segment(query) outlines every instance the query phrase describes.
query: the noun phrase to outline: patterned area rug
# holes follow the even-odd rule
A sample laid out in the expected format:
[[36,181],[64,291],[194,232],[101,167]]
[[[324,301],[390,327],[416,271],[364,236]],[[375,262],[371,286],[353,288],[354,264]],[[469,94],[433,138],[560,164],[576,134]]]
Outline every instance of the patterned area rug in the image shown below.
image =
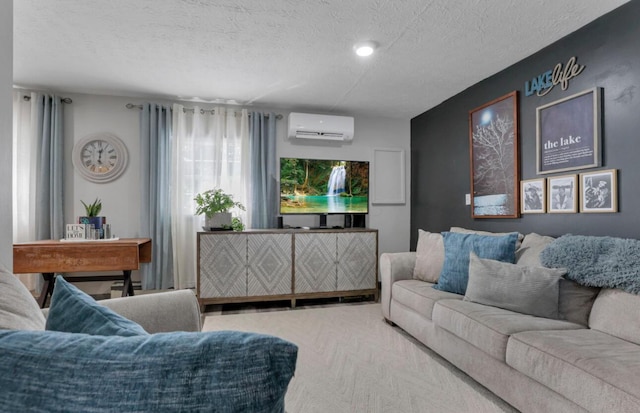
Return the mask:
[[355,303],[330,307],[224,315],[205,314],[203,331],[228,330],[252,331],[278,336],[298,344],[299,352],[296,373],[289,387],[286,398],[287,413],[340,413],[344,412],[389,413],[465,413],[517,412],[515,410],[433,352],[396,327],[391,327],[383,321],[379,303]]

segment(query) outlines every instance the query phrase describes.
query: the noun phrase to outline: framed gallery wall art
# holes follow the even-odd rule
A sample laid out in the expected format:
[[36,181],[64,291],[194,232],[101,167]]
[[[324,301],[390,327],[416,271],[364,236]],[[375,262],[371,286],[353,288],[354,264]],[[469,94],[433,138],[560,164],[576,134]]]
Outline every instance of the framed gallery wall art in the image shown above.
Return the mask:
[[518,218],[520,213],[518,191],[519,187],[518,144],[518,97],[517,90],[469,111],[469,124],[471,187],[471,209],[473,218]]
[[598,212],[618,212],[617,199],[617,169],[611,169],[584,173],[580,174],[580,211],[585,213]]
[[541,178],[539,179],[530,179],[521,181],[521,211],[523,214],[532,213],[546,213],[546,178]]
[[551,177],[547,179],[548,195],[548,212],[553,213],[577,213],[577,175],[573,174],[574,175],[568,175]]
[[536,111],[536,123],[537,129],[536,139],[537,174],[544,174],[597,167],[601,165],[600,139],[601,131],[601,88],[593,88],[539,107]]

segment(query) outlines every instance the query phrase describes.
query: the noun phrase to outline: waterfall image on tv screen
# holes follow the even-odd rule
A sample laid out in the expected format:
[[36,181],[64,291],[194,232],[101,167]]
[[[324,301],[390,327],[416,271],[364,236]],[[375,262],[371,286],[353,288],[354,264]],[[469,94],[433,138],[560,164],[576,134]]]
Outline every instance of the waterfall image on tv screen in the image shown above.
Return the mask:
[[280,214],[347,214],[368,213],[369,171],[369,162],[358,161],[321,160],[293,158],[280,158]]

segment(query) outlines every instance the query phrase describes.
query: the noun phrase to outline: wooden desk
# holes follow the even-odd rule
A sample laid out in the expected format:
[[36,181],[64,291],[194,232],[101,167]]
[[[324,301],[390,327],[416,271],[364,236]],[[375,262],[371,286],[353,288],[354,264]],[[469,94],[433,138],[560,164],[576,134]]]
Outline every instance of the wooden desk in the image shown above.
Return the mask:
[[80,277],[73,277],[71,281],[99,281],[120,279],[124,280],[122,296],[134,295],[131,279],[131,271],[139,269],[141,263],[147,263],[151,261],[152,242],[150,238],[129,238],[113,241],[99,241],[67,242],[56,240],[46,240],[13,244],[13,273],[42,273],[45,281],[38,302],[41,308],[44,307],[47,298],[53,291],[56,273],[111,271],[123,271],[123,276],[103,275]]

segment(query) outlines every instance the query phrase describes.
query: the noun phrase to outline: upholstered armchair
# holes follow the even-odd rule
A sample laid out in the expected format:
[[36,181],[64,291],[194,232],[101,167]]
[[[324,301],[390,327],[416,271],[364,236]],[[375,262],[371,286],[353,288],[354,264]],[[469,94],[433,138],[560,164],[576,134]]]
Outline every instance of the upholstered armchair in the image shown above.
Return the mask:
[[142,412],[283,412],[286,390],[295,370],[297,346],[280,338],[259,334],[229,331],[217,332],[200,332],[201,320],[198,303],[193,292],[186,290],[113,299],[97,302],[61,277],[57,278],[49,309],[44,311],[39,308],[30,293],[14,275],[0,268],[0,410],[27,412],[111,411]]

